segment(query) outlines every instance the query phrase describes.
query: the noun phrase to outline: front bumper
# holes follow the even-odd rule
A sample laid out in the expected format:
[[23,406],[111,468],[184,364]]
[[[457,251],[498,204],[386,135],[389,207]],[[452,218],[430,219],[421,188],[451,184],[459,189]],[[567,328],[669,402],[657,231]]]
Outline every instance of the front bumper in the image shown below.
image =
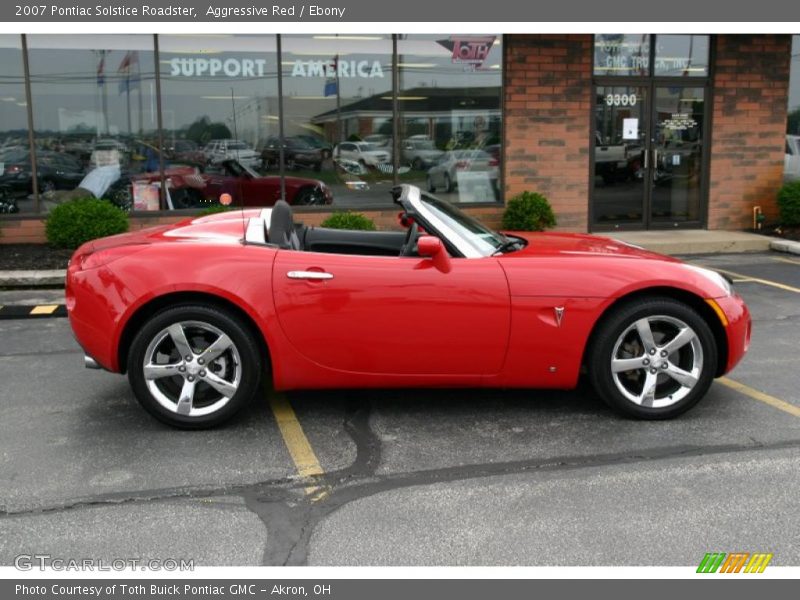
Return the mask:
[[713,299],[723,312],[728,322],[727,326],[724,327],[728,344],[728,355],[723,374],[731,371],[745,355],[749,348],[752,329],[752,323],[750,313],[743,299],[737,293],[727,297]]

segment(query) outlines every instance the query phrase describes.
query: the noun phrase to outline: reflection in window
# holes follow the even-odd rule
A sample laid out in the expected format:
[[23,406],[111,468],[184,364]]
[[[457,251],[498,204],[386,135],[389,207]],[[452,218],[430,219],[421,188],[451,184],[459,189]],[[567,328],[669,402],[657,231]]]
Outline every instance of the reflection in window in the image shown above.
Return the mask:
[[[392,40],[390,35],[291,35],[282,37],[282,58],[286,146],[283,153],[289,173],[317,177],[332,189],[334,205],[343,206],[386,204],[390,201],[388,190],[393,178],[392,143]],[[270,162],[277,163],[278,148],[268,145],[267,152]]]
[[792,41],[792,49],[789,96],[787,133],[794,135],[800,135],[800,35],[794,35]]
[[[71,35],[49,36],[28,36],[32,102],[41,207],[45,210],[68,199],[92,195],[109,199],[125,209],[133,208],[132,181],[140,179],[149,185],[159,180],[152,35]],[[26,203],[33,205],[32,186],[27,191]],[[153,208],[158,209],[157,192],[151,201]]]
[[594,39],[594,75],[627,76],[645,76],[650,74],[650,35],[644,34],[597,34]]
[[406,172],[400,171],[402,179],[425,188],[453,202],[493,202],[499,199],[499,178],[501,150],[501,108],[502,56],[501,35],[452,35],[403,35],[398,42],[400,132],[400,163]]
[[[281,192],[277,172],[263,177],[270,166],[263,152],[265,141],[278,135],[279,119],[277,92],[276,36],[242,35],[233,36],[165,35],[159,37],[161,83],[165,154],[169,161],[165,174],[172,182],[170,198],[175,208],[191,208],[218,203],[220,194],[231,193],[234,206],[261,206],[273,204]],[[179,175],[193,167],[200,171],[196,177],[183,178]]]
[[662,76],[704,77],[708,75],[709,49],[709,35],[656,35],[655,76]]
[[32,203],[24,200],[30,193],[30,165],[27,120],[27,106],[25,93],[21,46],[21,37],[17,35],[0,35],[0,64],[2,68],[0,79],[0,214],[16,213],[20,210],[32,211]]

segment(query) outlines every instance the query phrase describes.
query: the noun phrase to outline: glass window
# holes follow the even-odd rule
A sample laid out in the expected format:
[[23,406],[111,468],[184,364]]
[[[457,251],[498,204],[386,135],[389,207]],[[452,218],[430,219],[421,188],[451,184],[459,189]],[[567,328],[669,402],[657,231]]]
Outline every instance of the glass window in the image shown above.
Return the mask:
[[502,134],[501,96],[502,86],[502,37],[498,35],[443,35],[405,35],[398,40],[400,135],[400,177],[453,202],[494,202],[500,199],[500,169]]
[[650,49],[650,42],[651,36],[647,34],[597,34],[594,39],[594,75],[625,76],[644,76],[649,75]]
[[[294,148],[288,146],[284,153],[288,174],[319,178],[331,188],[334,206],[360,206],[392,203],[388,191],[393,178],[392,135],[392,40],[390,35],[288,35],[282,37],[282,64],[286,145],[304,143],[305,147]],[[277,162],[277,156],[271,156],[271,160]]]
[[788,181],[800,180],[800,35],[794,35],[792,39],[792,48],[789,89],[786,147],[784,166],[784,178]]
[[[157,128],[154,78],[153,37],[146,35],[31,35],[28,40],[33,115],[38,166],[38,182],[41,209],[45,210],[68,199],[90,195],[106,198],[127,209],[132,205],[131,180],[140,177],[146,181],[159,181],[157,153]],[[26,201],[34,204],[29,194]],[[33,190],[29,183],[27,194]]]
[[[280,181],[276,173],[271,173],[269,140],[277,139],[279,123],[277,91],[277,60],[275,35],[161,35],[159,39],[162,104],[166,166],[165,175],[170,181],[170,202],[173,208],[192,208],[218,203],[221,193],[231,193],[234,206],[257,206],[273,204],[280,194]],[[184,177],[194,169],[204,172],[192,177]]]
[[0,65],[2,65],[2,75],[0,79],[0,214],[5,214],[33,210],[34,204],[27,199],[30,193],[30,168],[27,161],[29,153],[27,110],[21,47],[21,37],[17,35],[0,35]]
[[704,77],[708,76],[709,48],[709,35],[656,35],[655,69],[654,74],[658,76],[673,76]]

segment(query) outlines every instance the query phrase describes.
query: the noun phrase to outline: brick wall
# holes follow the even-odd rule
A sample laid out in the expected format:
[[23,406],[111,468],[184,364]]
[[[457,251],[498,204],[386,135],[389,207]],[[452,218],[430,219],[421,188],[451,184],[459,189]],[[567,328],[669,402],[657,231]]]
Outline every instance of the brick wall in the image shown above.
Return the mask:
[[[0,245],[5,244],[46,243],[44,219],[32,217],[28,219],[10,219],[0,221]],[[176,222],[182,219],[187,215],[176,216],[172,214],[155,217],[135,217],[130,219],[130,230],[134,231],[140,229],[156,225]]]
[[588,223],[590,124],[592,77],[592,35],[513,35],[506,37],[505,54],[505,199],[525,190],[536,191],[545,194],[552,204],[561,230],[586,231]]
[[791,47],[791,35],[718,35],[717,39],[712,130],[708,227],[712,229],[742,229],[752,227],[752,207],[760,204],[770,222],[777,219],[776,192],[782,184]]
[[[28,219],[17,219],[0,221],[0,244],[41,243],[46,243],[44,220],[35,218]],[[400,229],[397,216],[400,209],[395,208],[386,210],[358,211],[375,221],[377,228],[386,230]],[[130,219],[130,227],[132,231],[156,225],[177,222],[187,216],[164,215],[157,217],[141,217],[137,216]],[[474,216],[491,227],[499,228],[501,211],[493,207],[468,207],[464,211]],[[310,226],[319,224],[332,213],[325,211],[302,212],[302,209],[296,212],[296,220]]]

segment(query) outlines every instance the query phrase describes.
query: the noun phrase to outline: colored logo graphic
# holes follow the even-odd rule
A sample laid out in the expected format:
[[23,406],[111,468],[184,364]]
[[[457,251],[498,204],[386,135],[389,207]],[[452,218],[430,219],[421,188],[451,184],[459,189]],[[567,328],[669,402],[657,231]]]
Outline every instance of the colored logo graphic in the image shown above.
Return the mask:
[[773,557],[773,553],[706,553],[699,565],[696,572],[699,573],[763,573],[769,563]]
[[452,36],[448,39],[437,40],[437,43],[452,52],[451,56],[453,64],[462,64],[469,68],[477,70],[482,68],[484,62],[489,56],[497,36],[465,36]]

